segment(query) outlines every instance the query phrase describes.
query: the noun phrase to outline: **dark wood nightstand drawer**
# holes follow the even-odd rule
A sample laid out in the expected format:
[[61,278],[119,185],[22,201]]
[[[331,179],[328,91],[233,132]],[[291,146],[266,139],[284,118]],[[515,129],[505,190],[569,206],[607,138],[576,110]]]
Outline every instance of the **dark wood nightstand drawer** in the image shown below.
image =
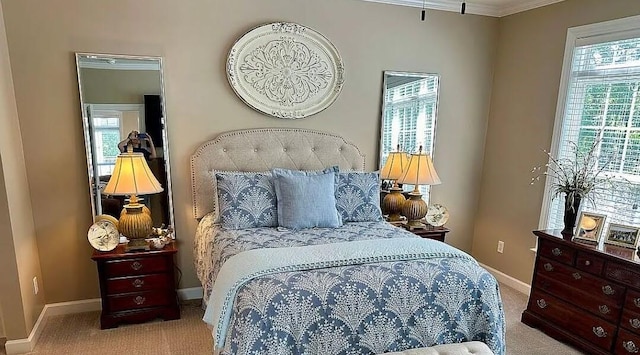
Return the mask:
[[114,277],[135,275],[139,275],[162,272],[169,270],[171,262],[169,259],[161,256],[156,256],[154,257],[138,258],[107,261],[105,264],[105,270],[106,276],[110,278]]
[[615,347],[615,354],[636,354],[640,353],[640,338],[639,336],[627,331],[624,329],[620,329],[616,342]]
[[576,260],[576,268],[585,271],[589,272],[596,275],[601,275],[604,267],[604,260],[591,254],[580,252],[578,252]]
[[133,309],[160,306],[165,306],[170,304],[171,299],[168,292],[157,292],[147,291],[145,292],[133,293],[115,296],[109,296],[108,301],[111,311],[120,311]]
[[615,300],[605,299],[601,297],[593,297],[589,294],[584,293],[577,289],[568,286],[564,283],[541,275],[537,278],[535,288],[538,288],[563,300],[571,300],[572,304],[592,313],[593,314],[614,323],[618,320],[622,307],[617,304]]
[[575,259],[576,251],[563,245],[546,240],[540,239],[539,241],[538,252],[541,256],[564,263],[564,264],[573,265]]
[[610,351],[616,332],[617,327],[610,323],[596,316],[591,315],[567,303],[539,290],[536,290],[531,293],[528,309],[542,316],[546,319],[552,322],[557,326],[564,329],[570,329],[572,333],[605,350]]
[[154,289],[170,288],[174,287],[174,281],[170,280],[168,274],[151,274],[149,275],[145,275],[108,279],[106,283],[107,285],[107,294],[111,295],[130,292],[136,292]]
[[611,301],[616,305],[622,305],[625,289],[623,287],[585,272],[580,271],[561,263],[551,260],[543,258],[539,258],[536,267],[540,275],[550,278],[574,288],[579,289],[583,292],[590,295],[598,300],[607,300]]

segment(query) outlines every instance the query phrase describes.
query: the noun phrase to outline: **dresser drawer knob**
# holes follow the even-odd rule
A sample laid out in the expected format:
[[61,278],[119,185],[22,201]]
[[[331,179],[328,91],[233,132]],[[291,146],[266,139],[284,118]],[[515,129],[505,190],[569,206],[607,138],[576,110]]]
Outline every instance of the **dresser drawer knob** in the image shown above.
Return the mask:
[[587,260],[585,260],[584,265],[586,266],[590,266],[591,265],[591,261]]
[[634,318],[629,320],[630,326],[635,329],[639,329],[640,327],[640,319],[636,318]]
[[553,265],[552,265],[549,263],[545,263],[544,265],[544,269],[549,272],[553,271],[554,269]]
[[133,301],[137,305],[143,305],[146,300],[146,298],[141,296],[136,296]]
[[580,273],[578,272],[574,272],[572,275],[575,280],[580,280],[582,277]]
[[593,332],[597,337],[602,338],[607,337],[607,332],[600,326],[596,327],[594,327],[592,328]]
[[634,301],[633,301],[636,307],[640,308],[640,298],[635,298]]
[[611,295],[615,294],[615,290],[609,285],[607,285],[602,287],[602,290],[605,295]]
[[136,261],[131,264],[131,268],[136,271],[140,270],[143,266],[140,262]]
[[143,286],[144,284],[144,280],[139,279],[135,279],[132,283],[132,284],[135,288],[139,288]]
[[605,315],[610,313],[610,310],[608,306],[606,305],[600,305],[599,308],[600,313],[605,314]]
[[543,309],[547,307],[547,304],[545,300],[544,299],[540,299],[536,301],[537,304],[539,308]]
[[556,247],[552,250],[552,254],[557,257],[561,255],[562,255],[562,250]]
[[638,348],[634,343],[633,341],[623,341],[623,346],[625,350],[630,353],[638,353]]

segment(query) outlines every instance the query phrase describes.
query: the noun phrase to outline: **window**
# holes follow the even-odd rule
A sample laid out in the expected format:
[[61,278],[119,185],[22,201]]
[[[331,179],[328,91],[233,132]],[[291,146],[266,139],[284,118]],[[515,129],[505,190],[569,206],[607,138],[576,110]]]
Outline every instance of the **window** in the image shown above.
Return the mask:
[[[579,149],[587,150],[597,140],[600,168],[613,177],[613,186],[608,190],[598,194],[594,205],[588,202],[582,203],[581,210],[606,214],[607,222],[640,225],[640,24],[640,17],[636,17],[599,24],[579,27],[569,30],[558,109],[552,154],[559,157],[567,157],[571,152],[569,142],[576,142]],[[547,188],[541,221],[542,228],[562,228],[563,199],[558,198],[552,201]]]
[[[439,76],[431,74],[405,73],[399,72],[385,72],[384,81],[383,123],[382,121],[380,167],[384,166],[389,152],[396,151],[398,144],[403,151],[410,153],[418,153],[419,146],[423,145],[423,151],[432,156],[433,152],[439,82]],[[429,186],[420,186],[419,189],[423,195],[423,199],[428,202],[429,192]],[[403,190],[408,191],[413,189],[413,185],[406,185]]]
[[116,158],[120,152],[118,146],[121,139],[120,128],[120,123],[122,120],[121,112],[117,111],[99,110],[93,111],[93,124],[95,151],[95,163],[97,168],[98,176],[106,176],[111,175],[115,166]]

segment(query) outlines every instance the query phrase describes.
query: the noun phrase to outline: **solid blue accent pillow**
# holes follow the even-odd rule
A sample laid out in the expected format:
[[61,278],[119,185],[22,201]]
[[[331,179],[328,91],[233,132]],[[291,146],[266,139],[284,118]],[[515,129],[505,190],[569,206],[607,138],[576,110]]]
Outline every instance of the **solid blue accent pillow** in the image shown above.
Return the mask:
[[277,204],[278,226],[291,229],[300,229],[317,227],[328,228],[340,227],[342,223],[336,208],[335,189],[335,183],[338,167],[333,167],[320,172],[310,172],[282,169],[272,169],[273,181],[277,198]]
[[247,172],[216,172],[215,176],[217,184],[218,201],[220,221],[223,228],[230,229],[241,229],[261,227],[274,227],[278,225],[276,196],[270,172],[261,173]]
[[341,216],[343,222],[357,222],[380,221],[384,220],[380,207],[380,181],[378,172],[340,172],[338,175],[338,181],[336,189],[336,201],[337,209]]

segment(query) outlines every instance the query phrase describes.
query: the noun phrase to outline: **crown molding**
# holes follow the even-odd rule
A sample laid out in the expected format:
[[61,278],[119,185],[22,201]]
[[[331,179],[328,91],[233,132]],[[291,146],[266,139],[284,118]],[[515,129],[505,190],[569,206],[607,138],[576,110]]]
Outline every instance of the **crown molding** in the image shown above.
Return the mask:
[[499,17],[503,17],[517,13],[526,11],[545,6],[564,1],[565,0],[530,0],[519,4],[508,6],[501,7]]
[[[467,2],[466,13],[494,17],[501,17],[560,2],[565,0],[529,0],[515,5],[505,6],[489,5],[473,3],[473,0]],[[411,7],[420,8],[424,6],[428,9],[455,12],[460,12],[461,8],[462,0],[429,0],[425,1],[419,0],[362,0],[364,1]]]

